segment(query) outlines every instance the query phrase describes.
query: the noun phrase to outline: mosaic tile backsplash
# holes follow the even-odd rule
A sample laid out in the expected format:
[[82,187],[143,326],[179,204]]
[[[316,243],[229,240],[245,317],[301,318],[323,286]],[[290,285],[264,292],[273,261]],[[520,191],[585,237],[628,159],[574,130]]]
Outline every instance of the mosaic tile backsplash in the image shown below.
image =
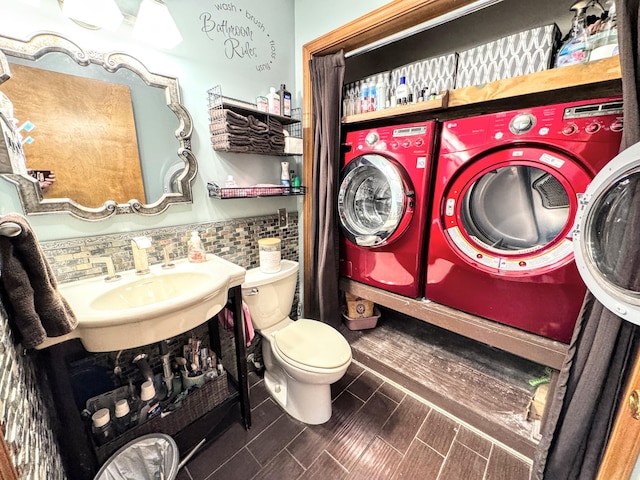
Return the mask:
[[[91,264],[89,258],[110,256],[117,272],[134,268],[130,244],[133,237],[144,235],[150,238],[153,246],[148,252],[150,265],[163,262],[165,248],[173,259],[186,258],[187,242],[191,231],[198,230],[207,251],[248,269],[259,266],[258,239],[276,237],[282,240],[282,259],[299,260],[298,212],[288,212],[288,227],[279,227],[277,215],[243,218],[210,223],[162,228],[118,234],[45,242],[40,244],[59,283],[108,274],[105,264]],[[46,414],[51,394],[30,355],[23,355],[19,345],[15,345],[5,310],[0,303],[0,416],[13,462],[23,480],[66,479],[58,446],[51,428],[53,423]],[[135,350],[124,350],[118,357],[117,352],[90,355],[88,362],[113,370],[115,361],[126,367]],[[136,354],[144,350],[149,356],[149,363],[154,370],[159,367],[160,361],[156,345],[135,349]],[[123,369],[124,377],[138,374],[134,367],[129,366]],[[294,319],[300,298],[297,292],[292,311]],[[176,347],[182,344],[181,338],[169,339]]]

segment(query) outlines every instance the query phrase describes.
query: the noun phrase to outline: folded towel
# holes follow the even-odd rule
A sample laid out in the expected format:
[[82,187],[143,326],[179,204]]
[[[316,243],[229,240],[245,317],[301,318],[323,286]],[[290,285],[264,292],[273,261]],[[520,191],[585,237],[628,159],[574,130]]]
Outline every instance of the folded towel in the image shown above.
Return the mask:
[[228,143],[232,145],[248,145],[252,142],[250,136],[244,135],[237,135],[229,133],[222,134],[215,134],[211,137],[213,143]]
[[248,117],[249,121],[249,126],[252,132],[259,134],[268,134],[269,128],[267,124],[259,120],[250,114]]
[[11,310],[10,319],[24,348],[32,348],[44,342],[47,337],[57,337],[71,332],[77,325],[77,320],[72,310],[57,288],[57,283],[50,266],[42,251],[38,241],[27,220],[19,214],[6,214],[0,220],[0,225],[9,222],[18,224],[21,228],[21,233],[14,237],[0,236],[0,281]]

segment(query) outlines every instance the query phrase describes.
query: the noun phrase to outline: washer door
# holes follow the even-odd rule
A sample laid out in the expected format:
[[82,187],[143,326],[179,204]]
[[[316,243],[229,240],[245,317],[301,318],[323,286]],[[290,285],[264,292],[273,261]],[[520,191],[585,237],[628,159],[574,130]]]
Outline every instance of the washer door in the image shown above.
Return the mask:
[[338,212],[342,231],[346,238],[356,245],[364,247],[379,247],[392,242],[406,231],[413,214],[415,193],[405,172],[392,161],[378,154],[367,154],[355,158],[344,167],[342,174],[342,179],[338,196]]
[[640,259],[637,234],[640,222],[640,143],[627,149],[614,158],[593,180],[582,199],[576,222],[575,239],[575,258],[580,273],[587,287],[604,306],[622,318],[640,326]]
[[585,191],[590,179],[589,174],[568,156],[538,148],[511,148],[488,154],[468,164],[450,185],[445,196],[442,213],[448,238],[458,255],[476,268],[495,274],[520,276],[540,274],[566,264],[574,258],[571,233],[577,208],[577,195]]

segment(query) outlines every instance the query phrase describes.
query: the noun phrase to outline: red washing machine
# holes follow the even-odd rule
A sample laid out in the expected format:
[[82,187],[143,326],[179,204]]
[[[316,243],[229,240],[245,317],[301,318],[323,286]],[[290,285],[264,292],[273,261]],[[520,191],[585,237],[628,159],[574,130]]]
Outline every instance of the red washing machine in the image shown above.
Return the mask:
[[430,121],[405,125],[348,132],[346,136],[347,151],[344,155],[338,199],[338,211],[342,234],[340,238],[340,274],[356,281],[405,296],[415,298],[422,296],[424,288],[424,266],[427,254],[423,252],[428,224],[430,178],[433,170],[433,150],[435,122]]
[[443,123],[434,191],[434,199],[429,242],[425,292],[426,299],[562,342],[569,343],[586,290],[574,262],[572,233],[580,196],[598,171],[618,153],[623,127],[621,98],[617,97],[547,106],[449,121]]

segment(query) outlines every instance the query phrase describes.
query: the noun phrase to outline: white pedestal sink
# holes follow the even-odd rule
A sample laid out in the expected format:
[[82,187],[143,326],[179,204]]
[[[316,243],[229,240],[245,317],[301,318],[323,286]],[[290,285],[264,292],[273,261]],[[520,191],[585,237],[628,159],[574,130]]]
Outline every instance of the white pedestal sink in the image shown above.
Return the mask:
[[120,272],[121,280],[107,284],[102,277],[60,284],[59,290],[73,310],[78,320],[77,328],[67,335],[49,338],[36,348],[41,349],[78,337],[88,352],[106,352],[139,347],[157,342],[188,331],[203,323],[215,315],[226,305],[229,288],[241,285],[244,281],[245,269],[209,253],[206,263],[190,263],[186,259],[175,261],[175,268],[165,270],[158,264],[150,267],[150,274],[137,275],[134,270]]

